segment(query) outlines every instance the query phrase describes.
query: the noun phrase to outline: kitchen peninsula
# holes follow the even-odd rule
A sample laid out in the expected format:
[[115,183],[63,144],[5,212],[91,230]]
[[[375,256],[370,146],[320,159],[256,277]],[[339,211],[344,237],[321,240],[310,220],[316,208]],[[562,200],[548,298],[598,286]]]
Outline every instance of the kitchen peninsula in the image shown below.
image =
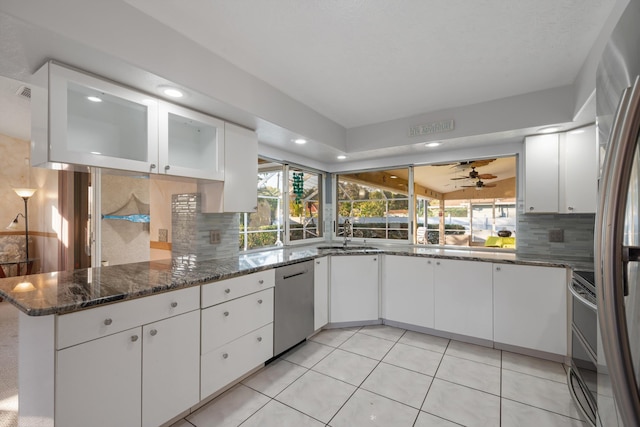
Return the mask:
[[[415,247],[383,247],[375,249],[302,246],[249,253],[232,258],[200,261],[192,257],[2,279],[0,283],[0,294],[20,310],[20,425],[38,426],[85,425],[87,417],[119,425],[160,426],[206,401],[273,358],[273,317],[265,319],[273,305],[274,268],[313,259],[326,269],[324,277],[316,275],[316,289],[324,289],[324,298],[316,298],[314,311],[324,311],[329,327],[380,322],[558,360],[566,357],[566,279],[571,263],[538,261],[503,252],[438,249]],[[342,291],[360,283],[347,279],[361,263],[375,262],[372,282],[374,319],[338,319],[339,312],[350,312],[361,303]],[[206,348],[201,347],[201,338],[221,329],[240,332]],[[205,325],[204,311],[213,309],[222,317],[215,322],[236,322]],[[213,295],[213,307],[204,304],[205,294]],[[237,313],[226,307],[229,303],[240,304]]]

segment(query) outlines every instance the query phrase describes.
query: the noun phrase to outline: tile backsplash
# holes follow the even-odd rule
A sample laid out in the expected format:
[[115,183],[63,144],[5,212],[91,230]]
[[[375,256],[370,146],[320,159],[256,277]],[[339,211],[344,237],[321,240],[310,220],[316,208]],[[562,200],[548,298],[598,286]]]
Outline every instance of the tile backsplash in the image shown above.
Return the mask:
[[[575,259],[594,258],[594,236],[595,214],[520,214],[517,220],[517,254],[526,256],[530,255],[546,259]],[[549,242],[549,230],[562,230],[563,242]]]
[[239,255],[239,218],[237,213],[201,213],[201,198],[199,193],[172,195],[172,257],[179,257],[187,255],[194,255],[201,259],[218,259]]

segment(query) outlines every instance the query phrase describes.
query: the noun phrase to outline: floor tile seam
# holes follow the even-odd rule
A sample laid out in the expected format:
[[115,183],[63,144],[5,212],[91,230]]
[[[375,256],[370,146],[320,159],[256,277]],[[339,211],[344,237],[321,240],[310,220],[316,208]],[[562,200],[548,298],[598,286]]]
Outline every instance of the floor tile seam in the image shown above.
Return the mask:
[[[238,384],[241,384],[271,399],[273,399],[285,390],[292,384],[302,377],[305,374],[312,369],[303,367],[300,365],[295,364],[297,366],[301,367],[306,370],[304,372],[298,376],[283,389],[274,396],[270,396],[265,393],[262,391],[254,388],[249,385],[244,383],[244,381],[243,381]],[[292,362],[288,362],[293,364],[295,363]]]
[[[443,353],[441,358],[435,371],[433,374],[432,380],[423,399],[420,409],[421,411],[424,406],[426,402],[426,400],[433,386],[435,379],[435,377],[437,373],[443,358],[444,358],[444,354],[446,354],[446,350],[448,349],[451,342],[451,340],[450,339],[445,348],[445,353]],[[417,416],[414,422],[414,425],[416,421],[417,423]]]
[[[419,407],[414,406],[390,397],[379,393],[380,392],[373,391],[363,387],[364,386],[361,386],[357,389],[361,389],[367,392],[374,394],[378,396],[392,401],[403,405],[412,409],[415,409],[419,411],[421,410],[421,406]],[[426,397],[426,393],[425,391],[425,395]]]
[[501,371],[503,368],[490,364],[478,361],[451,355],[449,354],[450,355],[444,354],[442,361],[447,356],[455,359],[470,362],[476,363],[496,369]]
[[500,366],[495,366],[497,365],[489,363],[482,361],[481,361],[467,357],[464,357],[460,355],[456,355],[449,353],[444,353],[445,356],[456,357],[456,358],[470,361],[480,363],[491,366],[501,369],[502,368],[502,364],[500,361]]
[[434,380],[436,379],[452,384],[476,391],[480,392],[499,398],[503,397],[502,396],[488,391],[479,389],[468,385],[458,383],[454,381],[448,380],[440,377],[434,376]]
[[[388,361],[382,360],[380,362],[394,367],[403,369],[412,373],[427,376],[433,378],[435,378],[435,371],[433,375],[427,374],[423,372],[408,368],[404,366],[397,365]],[[436,371],[437,373],[437,368]]]
[[383,339],[397,343],[400,338],[404,335],[404,331],[402,335],[401,335],[395,340],[388,338],[383,337],[378,335],[376,335],[369,333],[366,332],[366,328],[358,332],[359,333],[372,337]]
[[419,349],[431,352],[431,353],[435,353],[440,355],[443,356],[445,355],[445,351],[441,352],[425,348],[409,344],[403,343],[398,341],[396,344],[398,344],[405,345],[410,347]]
[[308,367],[305,366],[290,360],[284,359],[285,360],[289,362],[305,368],[310,370],[311,369],[323,360],[337,349],[337,348],[329,346],[325,346],[331,348],[331,351],[324,356],[315,363],[312,366]]
[[564,384],[562,385],[567,385],[566,379],[565,381],[560,381],[549,378],[531,374],[531,373],[524,372],[513,369],[505,368],[503,366],[502,370],[513,372],[535,378],[554,382],[555,383]]
[[465,427],[464,425],[446,418],[440,415],[434,414],[428,411],[427,411],[420,409],[419,413],[420,412],[423,412],[430,415],[438,418],[449,422],[459,426]]
[[400,342],[402,341],[398,340],[397,344],[401,344],[421,349],[430,351],[441,354],[445,354],[443,350],[442,352],[428,348],[422,347],[421,346],[405,342]]
[[[376,361],[380,362],[382,359],[379,360],[375,358],[358,353],[354,351],[349,350],[342,348],[337,348],[337,349],[353,354],[360,356]],[[388,352],[383,356],[384,358]],[[392,347],[393,349],[393,346]]]
[[512,398],[502,397],[500,399],[504,399],[531,407],[541,410],[570,419],[579,421],[584,422],[584,420],[568,415],[554,411],[549,409],[534,405],[530,403],[523,402]]
[[369,334],[366,333],[361,331],[357,331],[353,336],[348,339],[350,339],[359,334],[361,335],[365,335],[366,337],[375,338],[387,341],[395,344],[398,342],[387,338],[382,338],[382,337]]
[[[270,399],[281,404],[295,411],[313,419],[324,425],[326,425],[327,424],[323,421],[318,419],[313,416],[302,411],[284,402],[280,401],[275,398]],[[249,420],[248,419],[244,421],[242,422],[244,423]],[[239,427],[242,425],[238,426]]]
[[338,413],[339,413],[350,400],[359,389],[359,387],[355,387],[353,391],[349,396],[342,404],[332,416],[326,424],[328,426],[329,426]]
[[[264,396],[268,397],[268,399],[265,403],[261,405],[247,417],[242,420],[238,426],[238,427],[245,423],[248,420],[254,415],[268,404],[274,398],[269,397],[261,393],[259,394],[261,394]],[[215,401],[214,399],[212,402]]]

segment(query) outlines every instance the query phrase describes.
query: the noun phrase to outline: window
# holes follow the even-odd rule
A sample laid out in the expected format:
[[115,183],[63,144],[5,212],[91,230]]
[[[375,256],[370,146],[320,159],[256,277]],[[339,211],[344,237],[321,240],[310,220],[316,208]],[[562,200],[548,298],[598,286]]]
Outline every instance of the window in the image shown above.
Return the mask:
[[409,209],[408,182],[408,168],[403,169],[367,172],[337,175],[337,212],[338,224],[337,237],[344,236],[344,222],[347,218],[352,224],[352,237],[367,239],[408,240]]
[[416,243],[430,245],[480,246],[496,248],[515,248],[516,208],[516,156],[502,158],[475,160],[414,167],[414,181],[416,197]]
[[[258,207],[256,213],[245,213],[240,215],[240,232],[239,245],[241,250],[248,250],[261,248],[281,246],[296,241],[308,241],[314,239],[318,239],[323,236],[322,207],[323,174],[305,169],[259,160],[259,171],[257,179],[258,193]],[[285,229],[289,231],[288,235],[285,234]]]
[[289,241],[305,240],[322,237],[322,211],[321,207],[322,195],[322,175],[317,173],[297,168],[289,167]]

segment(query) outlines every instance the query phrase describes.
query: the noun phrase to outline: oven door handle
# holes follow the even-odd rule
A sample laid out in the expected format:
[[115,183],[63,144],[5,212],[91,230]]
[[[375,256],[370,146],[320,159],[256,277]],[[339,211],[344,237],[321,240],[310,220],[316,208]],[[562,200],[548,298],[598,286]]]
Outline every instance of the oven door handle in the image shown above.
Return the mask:
[[568,289],[573,296],[575,297],[582,303],[593,310],[593,311],[597,312],[597,306],[585,298],[576,291],[573,286],[573,283],[569,282]]

